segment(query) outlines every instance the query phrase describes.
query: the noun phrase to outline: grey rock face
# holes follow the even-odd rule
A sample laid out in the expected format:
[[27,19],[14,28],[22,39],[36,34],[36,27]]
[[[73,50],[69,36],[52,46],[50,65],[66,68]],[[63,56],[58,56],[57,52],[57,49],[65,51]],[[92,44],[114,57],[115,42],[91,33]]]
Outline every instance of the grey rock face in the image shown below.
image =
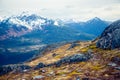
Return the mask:
[[120,48],[120,20],[117,21],[108,26],[103,32],[100,37],[100,38],[97,43],[97,47],[104,49],[111,49]]

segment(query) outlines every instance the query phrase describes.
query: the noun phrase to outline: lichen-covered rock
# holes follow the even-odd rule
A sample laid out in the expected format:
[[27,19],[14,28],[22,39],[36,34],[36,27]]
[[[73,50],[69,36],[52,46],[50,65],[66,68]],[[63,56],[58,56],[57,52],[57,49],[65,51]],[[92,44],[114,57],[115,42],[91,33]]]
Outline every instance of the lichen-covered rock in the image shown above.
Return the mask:
[[110,25],[104,30],[99,39],[97,43],[97,47],[104,49],[111,49],[120,48],[120,20],[119,20],[115,22]]

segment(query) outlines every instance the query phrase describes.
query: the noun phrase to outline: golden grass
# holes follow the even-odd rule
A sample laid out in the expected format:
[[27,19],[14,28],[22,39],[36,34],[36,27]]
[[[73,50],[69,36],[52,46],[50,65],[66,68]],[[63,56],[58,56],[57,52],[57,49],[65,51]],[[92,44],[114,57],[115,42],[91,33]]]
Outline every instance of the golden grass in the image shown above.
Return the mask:
[[[34,66],[41,62],[47,64],[53,63],[61,59],[61,58],[75,54],[77,54],[77,53],[82,51],[80,50],[84,47],[88,46],[91,42],[90,41],[88,42],[79,42],[80,46],[77,46],[72,49],[68,50],[67,50],[70,46],[72,44],[67,44],[60,47],[56,49],[49,52],[44,53],[44,55],[30,62],[26,63],[26,64],[30,66]],[[52,54],[55,54],[53,53],[58,54],[54,57],[53,58]]]

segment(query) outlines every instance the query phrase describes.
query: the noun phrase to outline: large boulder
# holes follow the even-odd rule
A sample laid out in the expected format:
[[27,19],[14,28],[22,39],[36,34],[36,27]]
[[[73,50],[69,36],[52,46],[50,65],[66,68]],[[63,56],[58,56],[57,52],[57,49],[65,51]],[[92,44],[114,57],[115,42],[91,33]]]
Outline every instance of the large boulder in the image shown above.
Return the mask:
[[120,48],[120,20],[119,20],[117,21],[116,21],[111,24],[104,30],[99,39],[97,43],[97,47],[104,49],[111,49]]

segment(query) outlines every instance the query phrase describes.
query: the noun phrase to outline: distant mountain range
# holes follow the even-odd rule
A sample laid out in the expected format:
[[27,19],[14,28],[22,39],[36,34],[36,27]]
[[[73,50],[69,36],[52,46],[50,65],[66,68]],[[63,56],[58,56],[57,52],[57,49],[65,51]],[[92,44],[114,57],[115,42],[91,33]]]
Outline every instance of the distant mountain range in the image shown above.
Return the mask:
[[[77,38],[76,37],[79,37],[80,40],[89,40],[93,39],[99,35],[101,34],[101,33],[105,28],[105,27],[109,25],[109,22],[104,21],[96,17],[90,20],[85,22],[81,22],[67,21],[66,22],[61,20],[57,21],[41,17],[41,16],[34,14],[29,14],[25,13],[17,16],[12,16],[3,20],[1,18],[0,27],[0,40],[4,40],[8,39],[12,37],[19,37],[23,35],[28,34],[32,32],[33,34],[36,30],[37,31],[41,32],[39,34],[40,37],[43,33],[45,33],[44,36],[47,36],[48,33],[50,36],[54,36],[49,34],[53,34],[52,33],[58,35],[61,40],[63,36],[67,39],[68,39],[68,37],[72,40],[74,40],[79,39]],[[52,38],[54,38],[54,39],[58,36],[56,36]],[[73,38],[75,37],[77,39],[75,39]],[[39,38],[43,39],[42,37]],[[59,34],[63,33],[62,34],[62,35]],[[51,33],[49,32],[53,32]]]
[[[15,16],[7,17],[9,18],[0,19],[0,54],[2,57],[0,61],[4,61],[7,59],[9,61],[4,64],[13,63],[24,61],[28,59],[38,52],[41,47],[41,45],[46,45],[61,42],[67,42],[80,40],[83,41],[88,40],[92,40],[94,39],[102,33],[103,31],[111,22],[105,21],[100,19],[96,17],[92,19],[85,22],[79,22],[71,21],[54,20],[42,17],[38,15],[34,14],[22,13],[22,14]],[[17,57],[15,56],[19,56],[19,60],[16,59],[16,61],[13,59]],[[0,62],[2,64],[4,63]],[[13,54],[14,53],[16,54]]]

